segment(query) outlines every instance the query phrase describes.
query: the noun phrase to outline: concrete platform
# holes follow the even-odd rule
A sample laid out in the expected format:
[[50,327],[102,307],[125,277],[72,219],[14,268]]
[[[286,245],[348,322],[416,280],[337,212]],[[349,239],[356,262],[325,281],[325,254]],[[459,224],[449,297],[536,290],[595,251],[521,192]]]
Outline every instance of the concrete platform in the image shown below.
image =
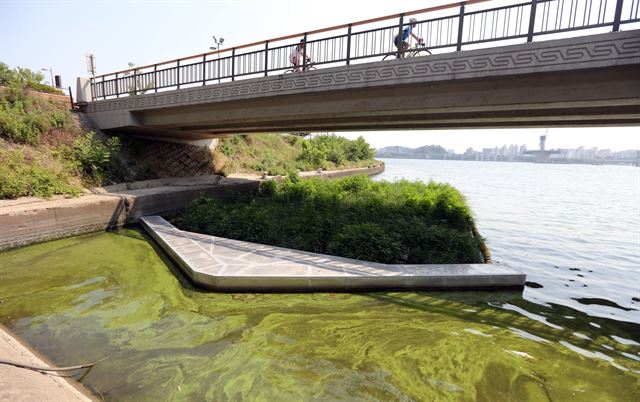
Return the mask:
[[396,265],[382,264],[318,254],[182,231],[175,227],[159,216],[147,216],[140,219],[142,226],[172,258],[183,271],[197,286],[218,291],[249,291],[253,292],[286,291],[300,292],[325,291],[401,290],[439,289],[523,289],[526,275],[508,267],[489,264]]

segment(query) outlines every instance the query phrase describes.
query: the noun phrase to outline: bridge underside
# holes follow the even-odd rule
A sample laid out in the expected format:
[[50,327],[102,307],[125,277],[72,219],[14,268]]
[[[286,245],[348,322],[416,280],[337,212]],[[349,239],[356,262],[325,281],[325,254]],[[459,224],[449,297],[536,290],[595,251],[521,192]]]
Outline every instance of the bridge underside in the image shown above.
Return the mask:
[[[531,44],[464,52],[325,69],[294,75],[275,76],[122,99],[100,101],[92,103],[115,106],[105,110],[89,109],[90,114],[100,128],[158,138],[201,139],[239,133],[321,131],[489,128],[512,127],[560,127],[640,125],[640,33],[632,31]],[[338,84],[340,73],[347,77],[346,84]],[[173,102],[162,102],[163,97],[173,96]],[[500,60],[512,61],[501,66]]]

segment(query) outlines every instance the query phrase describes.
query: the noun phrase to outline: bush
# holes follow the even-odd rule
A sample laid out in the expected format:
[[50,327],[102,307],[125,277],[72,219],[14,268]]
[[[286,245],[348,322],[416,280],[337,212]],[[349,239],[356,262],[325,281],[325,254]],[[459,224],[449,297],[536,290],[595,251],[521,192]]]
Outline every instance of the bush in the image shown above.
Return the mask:
[[403,248],[401,244],[395,236],[387,234],[382,226],[372,223],[361,223],[363,224],[346,225],[332,239],[328,245],[327,250],[330,254],[361,260],[374,261],[382,263],[392,263],[402,260]]
[[43,133],[49,130],[50,126],[49,121],[43,112],[35,108],[30,108],[21,100],[16,100],[11,102],[6,99],[0,99],[0,136],[7,138],[19,143],[36,144],[40,141],[40,138]]
[[94,132],[90,131],[83,136],[79,137],[74,141],[73,150],[74,156],[80,167],[85,178],[100,184],[104,179],[108,177],[109,169],[113,154],[117,153],[120,149],[120,141],[118,137],[110,137],[105,145],[96,137]]
[[261,183],[258,193],[252,196],[239,196],[225,201],[202,198],[191,204],[175,223],[186,230],[314,252],[385,263],[482,263],[482,257],[479,250],[480,240],[471,235],[472,218],[463,196],[456,190],[447,184],[400,181],[395,183],[374,181],[363,175],[334,180],[311,179],[302,181],[297,175],[290,175],[283,182],[269,181]]
[[374,152],[362,137],[353,141],[334,135],[319,135],[312,139],[306,139],[297,135],[273,135],[230,136],[221,140],[216,152],[223,155],[225,159],[224,163],[220,163],[215,167],[216,172],[233,173],[235,168],[239,171],[266,172],[271,175],[285,175],[291,172],[316,170],[319,168],[326,169],[369,166],[373,161]]
[[11,140],[15,142],[34,145],[39,143],[43,134],[47,133],[53,128],[61,129],[68,127],[72,117],[68,110],[56,109],[51,100],[36,97],[24,91],[18,83],[10,82],[11,86],[5,89],[0,98],[0,136]]
[[368,161],[373,161],[375,152],[364,139],[361,135],[358,139],[352,141],[345,138],[334,135],[321,135],[309,140],[305,140],[302,144],[302,151],[298,159],[312,169],[323,168],[329,167],[330,163],[334,167],[339,167],[347,160],[351,162]]
[[80,192],[79,188],[69,184],[67,180],[68,174],[59,166],[49,167],[43,166],[41,158],[37,155],[30,155],[31,160],[27,161],[24,152],[18,149],[5,149],[0,151],[0,199],[13,199],[24,196],[32,196],[48,198],[56,194],[63,194],[76,195]]
[[7,64],[0,62],[0,85],[10,87],[30,88],[37,91],[56,94],[63,94],[63,92],[58,89],[43,83],[44,79],[44,75],[40,72],[34,72],[27,68],[16,67],[13,71]]

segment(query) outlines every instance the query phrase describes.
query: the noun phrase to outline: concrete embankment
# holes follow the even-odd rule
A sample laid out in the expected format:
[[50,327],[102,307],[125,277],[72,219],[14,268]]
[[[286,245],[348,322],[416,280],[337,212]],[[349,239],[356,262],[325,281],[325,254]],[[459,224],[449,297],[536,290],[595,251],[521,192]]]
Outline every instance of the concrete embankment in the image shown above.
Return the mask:
[[[81,401],[88,402],[97,400],[89,391],[73,380],[68,381],[54,372],[47,374],[43,372],[22,368],[6,364],[0,364],[0,401]],[[24,365],[42,367],[55,367],[49,361],[20,340],[0,324],[0,359],[7,361],[12,361]]]
[[[256,192],[260,182],[257,176],[225,177],[211,175],[204,176],[160,179],[114,185],[96,189],[90,194],[86,194],[78,198],[57,197],[50,200],[27,198],[0,201],[0,251],[71,236],[110,229],[137,222],[141,216],[160,214],[180,210],[200,195],[223,198],[232,193]],[[377,174],[384,170],[384,164],[370,168],[350,169],[343,171],[330,171],[302,173],[303,177],[319,176],[330,178],[358,174]]]
[[526,275],[505,265],[479,264],[385,264],[321,254],[194,233],[180,230],[159,216],[148,216],[141,219],[141,225],[145,229],[191,280],[196,286],[217,291],[242,292],[286,291],[291,292],[390,290],[447,289],[523,289]]

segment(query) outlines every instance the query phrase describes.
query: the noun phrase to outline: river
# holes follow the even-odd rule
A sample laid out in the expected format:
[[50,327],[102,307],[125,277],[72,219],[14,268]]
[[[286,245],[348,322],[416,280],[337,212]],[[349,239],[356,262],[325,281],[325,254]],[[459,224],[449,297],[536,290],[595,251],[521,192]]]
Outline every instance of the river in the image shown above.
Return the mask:
[[474,214],[478,228],[486,240],[495,262],[507,264],[526,273],[531,286],[525,288],[524,299],[546,306],[555,304],[570,307],[589,315],[617,320],[640,323],[640,184],[640,168],[629,166],[572,165],[520,163],[385,159],[386,171],[377,176],[377,180],[396,180],[400,179],[448,182],[465,194]]
[[36,245],[0,254],[0,320],[59,365],[72,365],[108,357],[79,379],[105,400],[121,401],[192,400],[385,400],[490,401],[519,400],[640,401],[639,232],[640,169],[629,167],[458,162],[387,159],[387,169],[378,179],[432,179],[452,183],[468,197],[481,233],[486,237],[495,261],[526,272],[529,284],[523,292],[384,292],[361,294],[223,294],[196,290],[146,236],[136,228],[87,235]]

